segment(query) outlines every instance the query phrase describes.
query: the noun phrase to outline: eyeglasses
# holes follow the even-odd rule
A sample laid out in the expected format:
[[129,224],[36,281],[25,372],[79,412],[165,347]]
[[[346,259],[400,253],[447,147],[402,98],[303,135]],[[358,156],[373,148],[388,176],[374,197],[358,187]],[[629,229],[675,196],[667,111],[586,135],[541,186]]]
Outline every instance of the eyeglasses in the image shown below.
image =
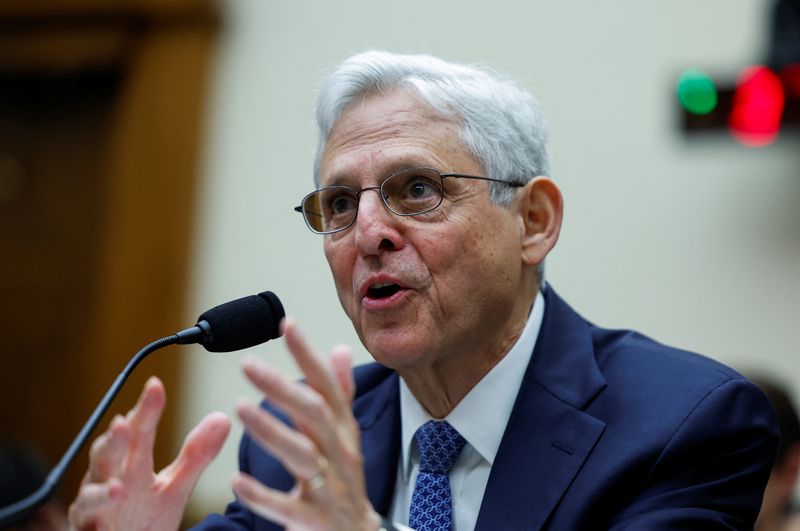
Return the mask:
[[369,190],[378,190],[380,198],[387,209],[398,216],[414,216],[429,212],[437,208],[442,202],[444,195],[444,187],[443,182],[445,178],[456,178],[473,179],[496,182],[515,187],[520,187],[524,185],[486,177],[451,173],[443,174],[431,168],[414,168],[404,170],[390,175],[378,186],[367,187],[357,190],[347,186],[339,185],[328,186],[312,192],[304,197],[300,206],[295,207],[295,211],[302,213],[305,221],[311,231],[318,234],[330,234],[347,229],[356,221],[360,197],[363,192]]

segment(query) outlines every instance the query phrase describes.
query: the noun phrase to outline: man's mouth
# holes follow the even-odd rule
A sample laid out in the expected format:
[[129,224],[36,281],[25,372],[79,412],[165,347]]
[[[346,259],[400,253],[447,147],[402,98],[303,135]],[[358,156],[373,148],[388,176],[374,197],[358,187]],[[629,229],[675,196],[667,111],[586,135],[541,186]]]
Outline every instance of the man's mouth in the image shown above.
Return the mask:
[[396,293],[402,288],[398,285],[393,283],[378,283],[369,287],[367,291],[367,297],[374,299],[381,299],[390,297]]

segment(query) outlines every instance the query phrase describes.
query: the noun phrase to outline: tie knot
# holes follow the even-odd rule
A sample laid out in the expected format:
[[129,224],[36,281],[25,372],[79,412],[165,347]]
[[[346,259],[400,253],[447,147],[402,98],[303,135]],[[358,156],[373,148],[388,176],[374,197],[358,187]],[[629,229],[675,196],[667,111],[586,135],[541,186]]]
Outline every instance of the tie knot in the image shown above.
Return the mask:
[[415,436],[420,452],[420,472],[436,474],[447,474],[467,441],[446,421],[428,421],[416,431]]

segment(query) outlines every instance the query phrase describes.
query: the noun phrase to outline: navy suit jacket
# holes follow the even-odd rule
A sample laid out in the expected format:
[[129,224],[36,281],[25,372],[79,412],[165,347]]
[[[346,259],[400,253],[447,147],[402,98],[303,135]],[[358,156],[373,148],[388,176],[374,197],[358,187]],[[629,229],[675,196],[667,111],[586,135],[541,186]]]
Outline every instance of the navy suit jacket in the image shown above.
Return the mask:
[[[634,332],[600,329],[581,318],[550,288],[545,289],[546,309],[540,333],[489,477],[476,526],[476,530],[573,530],[622,529],[661,530],[752,529],[779,440],[773,411],[761,391],[736,372],[705,357],[667,347]],[[356,369],[357,391],[353,409],[361,429],[367,489],[372,505],[385,516],[389,510],[397,473],[400,447],[400,415],[397,373],[371,363]],[[282,466],[244,435],[240,450],[240,468],[273,487],[288,491],[294,481]],[[264,531],[280,529],[233,501],[224,515],[210,515],[197,529],[255,530]]]

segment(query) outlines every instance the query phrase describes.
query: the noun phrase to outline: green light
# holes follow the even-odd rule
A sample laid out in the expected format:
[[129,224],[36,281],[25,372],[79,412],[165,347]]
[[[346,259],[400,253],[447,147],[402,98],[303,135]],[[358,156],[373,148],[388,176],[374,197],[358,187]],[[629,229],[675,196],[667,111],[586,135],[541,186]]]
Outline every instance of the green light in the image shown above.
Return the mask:
[[713,81],[709,76],[700,70],[691,68],[684,71],[678,79],[677,88],[677,95],[680,103],[687,112],[700,115],[709,113],[715,109],[718,101],[717,91]]

